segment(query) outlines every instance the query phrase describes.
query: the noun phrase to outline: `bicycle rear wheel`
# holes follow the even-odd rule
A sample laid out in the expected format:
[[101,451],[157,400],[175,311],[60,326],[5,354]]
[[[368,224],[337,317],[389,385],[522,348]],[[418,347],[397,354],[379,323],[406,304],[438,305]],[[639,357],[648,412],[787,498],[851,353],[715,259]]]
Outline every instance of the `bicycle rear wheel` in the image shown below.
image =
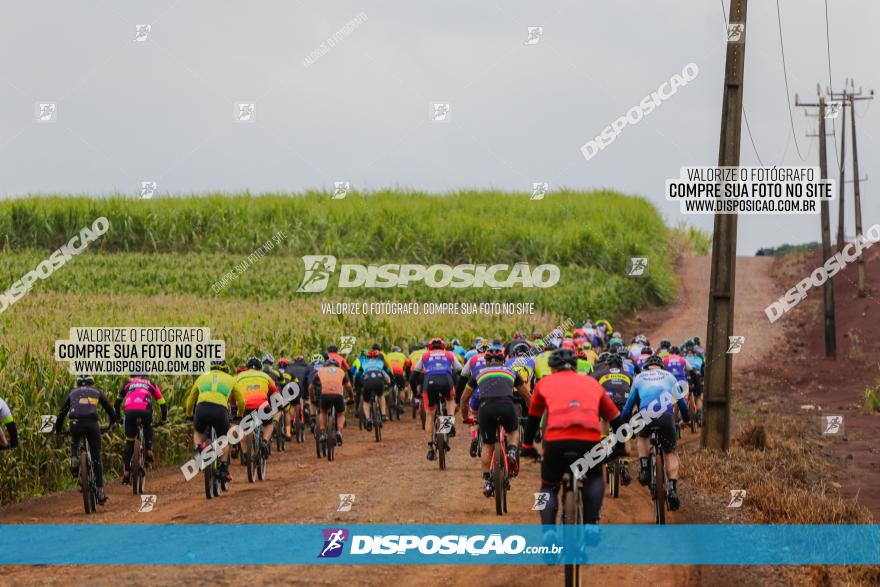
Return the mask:
[[[92,490],[89,472],[89,464],[87,453],[81,450],[79,461],[79,480],[83,498],[84,509],[86,514],[92,513],[96,510],[95,499]],[[87,442],[84,437],[80,442]]]
[[619,494],[621,479],[621,469],[623,465],[619,460],[615,459],[610,462],[610,466],[611,468],[609,477],[610,495],[614,498],[618,498]]
[[500,441],[495,446],[492,458],[492,469],[494,490],[495,498],[496,514],[500,516],[506,511],[506,497],[504,457]]
[[325,449],[328,462],[332,462],[335,458],[336,436],[337,429],[336,416],[336,410],[332,406],[328,413],[327,436],[325,442]]
[[[570,538],[574,537],[582,524],[581,513],[578,504],[580,497],[578,494],[576,487],[572,488],[573,480],[569,477],[567,482],[564,481],[562,499],[562,521],[564,534],[567,543],[572,544],[576,542]],[[581,575],[579,565],[575,563],[565,564],[564,571],[566,587],[579,587],[581,584]],[[574,556],[573,553],[568,553],[569,556]]]
[[256,434],[252,433],[248,438],[243,448],[244,452],[244,457],[247,468],[247,474],[248,482],[253,483],[255,482],[255,461],[258,448],[256,446]]
[[286,441],[285,436],[287,417],[287,415],[282,408],[280,417],[275,427],[276,441],[276,447],[279,453],[285,450],[285,443]]
[[130,478],[133,494],[138,496],[142,491],[142,458],[143,442],[140,434],[134,439],[134,444],[131,463],[129,463],[130,469]]
[[374,397],[371,403],[371,417],[373,424],[375,441],[380,443],[382,435],[381,431],[382,425],[382,415],[380,411],[380,406],[378,400]]
[[666,498],[664,461],[662,452],[656,445],[651,455],[652,466],[651,471],[653,479],[654,495],[655,523],[661,525],[665,524],[665,502]]

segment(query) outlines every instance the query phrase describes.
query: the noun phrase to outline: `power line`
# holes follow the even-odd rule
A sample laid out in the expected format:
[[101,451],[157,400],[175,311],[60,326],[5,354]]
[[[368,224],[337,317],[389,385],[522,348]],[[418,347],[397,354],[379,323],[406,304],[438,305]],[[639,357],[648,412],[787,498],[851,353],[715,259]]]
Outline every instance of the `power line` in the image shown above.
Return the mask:
[[786,92],[786,103],[788,107],[792,136],[796,148],[797,154],[801,161],[805,161],[806,157],[802,155],[796,136],[791,103],[791,94],[789,86],[785,53],[781,20],[781,13],[779,0],[776,0],[778,27],[784,76]]
[[[831,51],[830,46],[830,28],[829,21],[828,0],[824,0],[825,7],[826,41],[826,47],[829,82],[829,92],[833,86],[832,79]],[[843,163],[840,158],[837,146],[836,135],[836,127],[835,120],[831,118],[832,126],[832,133],[835,137],[835,141],[833,141],[836,161],[837,161],[838,171],[842,170]]]

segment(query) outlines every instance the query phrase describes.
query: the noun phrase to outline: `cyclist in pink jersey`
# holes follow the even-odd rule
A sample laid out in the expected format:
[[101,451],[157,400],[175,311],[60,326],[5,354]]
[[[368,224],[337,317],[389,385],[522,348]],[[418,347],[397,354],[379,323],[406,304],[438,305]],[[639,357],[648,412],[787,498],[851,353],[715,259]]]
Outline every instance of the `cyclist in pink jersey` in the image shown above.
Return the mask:
[[118,414],[121,404],[125,412],[124,419],[124,429],[126,437],[126,443],[124,451],[124,471],[122,481],[125,485],[129,482],[131,463],[134,450],[134,441],[138,433],[138,420],[142,422],[147,462],[152,462],[153,458],[152,445],[153,429],[152,425],[153,407],[154,400],[161,410],[161,418],[159,425],[166,423],[168,412],[168,406],[158,386],[147,378],[146,374],[132,374],[131,378],[122,385],[116,399],[115,409]]

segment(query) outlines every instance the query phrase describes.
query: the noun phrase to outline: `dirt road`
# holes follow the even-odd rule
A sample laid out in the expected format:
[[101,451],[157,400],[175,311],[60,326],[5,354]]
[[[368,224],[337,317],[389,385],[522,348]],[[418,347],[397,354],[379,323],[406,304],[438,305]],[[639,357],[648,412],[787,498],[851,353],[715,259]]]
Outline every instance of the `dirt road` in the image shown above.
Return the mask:
[[[347,429],[346,440],[334,464],[315,458],[313,444],[294,445],[291,450],[270,460],[267,481],[249,485],[240,466],[232,469],[236,477],[231,491],[218,499],[207,501],[197,480],[186,484],[177,467],[153,472],[148,490],[158,496],[158,504],[151,513],[137,513],[139,500],[116,481],[109,484],[109,502],[97,516],[83,516],[79,496],[74,490],[50,495],[1,509],[0,518],[4,523],[328,523],[537,523],[537,513],[530,511],[534,493],[540,486],[538,465],[525,463],[520,477],[514,481],[510,497],[510,515],[500,519],[494,514],[494,503],[480,495],[479,463],[468,456],[463,434],[453,440],[450,469],[442,472],[426,460],[420,428],[413,419],[387,424],[383,441],[377,444],[354,424]],[[377,585],[393,583],[399,586],[437,584],[521,585],[562,584],[562,569],[543,566],[454,566],[358,567],[341,565],[336,567],[231,567],[135,566],[110,568],[90,566],[52,567],[17,566],[4,568],[4,579],[11,585],[52,585],[88,583],[92,585],[237,584],[257,578],[265,583]],[[681,299],[675,307],[663,313],[669,317],[649,333],[652,341],[667,337],[676,342],[697,334],[704,337],[709,264],[704,257],[684,262]],[[768,276],[769,259],[739,259],[738,330],[758,345],[771,343],[762,309],[767,300],[777,297]],[[700,579],[698,569],[677,566],[641,567],[591,567],[588,575],[612,584],[697,585]],[[653,523],[651,503],[647,490],[635,483],[622,489],[620,499],[606,498],[603,509],[603,524]],[[351,512],[336,512],[339,493],[354,493],[357,499]],[[685,519],[672,514],[672,523]],[[697,438],[686,431],[689,443]],[[747,361],[755,351],[742,355]]]

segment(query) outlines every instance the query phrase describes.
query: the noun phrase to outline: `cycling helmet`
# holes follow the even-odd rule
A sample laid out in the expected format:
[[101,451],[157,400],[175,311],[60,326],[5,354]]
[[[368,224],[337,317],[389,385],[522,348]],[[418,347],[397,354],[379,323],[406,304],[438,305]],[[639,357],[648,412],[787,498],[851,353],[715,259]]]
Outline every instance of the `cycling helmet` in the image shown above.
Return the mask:
[[683,344],[683,349],[686,353],[689,352],[693,352],[694,350],[694,344],[690,339]]
[[524,355],[528,354],[530,349],[527,343],[521,342],[517,342],[519,343],[513,345],[511,352],[512,355]]
[[380,353],[379,350],[373,349],[369,350],[366,355],[369,358],[374,358],[378,357]]
[[339,367],[340,365],[338,361],[334,358],[329,358],[324,362],[324,366],[332,366]]
[[76,386],[85,386],[94,385],[95,381],[94,377],[90,374],[84,374],[77,375],[76,382]]
[[548,363],[551,369],[556,370],[571,369],[573,370],[577,368],[577,356],[574,351],[567,349],[558,349],[553,351],[549,359]]
[[484,357],[487,363],[491,361],[500,362],[504,363],[504,354],[502,350],[492,348],[485,353]]
[[582,342],[581,346],[584,350],[588,350],[592,349],[592,343],[589,341],[586,341]]
[[397,353],[401,352],[401,348],[398,346],[392,346],[391,348],[391,352],[396,353]]
[[375,343],[371,346],[371,350],[381,350],[381,346],[379,343]]
[[325,359],[323,355],[319,353],[314,353],[316,354],[311,355],[310,359],[310,363],[321,362]]
[[677,355],[681,354],[680,353],[680,351],[679,347],[675,346],[672,346],[670,349],[670,354]]
[[618,353],[619,351],[623,346],[623,342],[618,340],[614,340],[610,342],[609,347],[609,351],[612,353]]
[[668,339],[662,339],[660,343],[660,349],[664,349],[669,350],[672,345],[671,341]]
[[649,346],[644,346],[641,350],[641,354],[655,355],[653,349]]
[[429,349],[434,350],[440,349],[441,350],[445,350],[445,345],[444,341],[440,338],[432,338],[428,346]]
[[492,348],[488,341],[484,340],[483,340],[477,349],[478,353],[484,353],[488,352]]
[[604,352],[599,355],[598,360],[599,363],[607,363],[610,357],[612,356],[610,352]]
[[272,355],[268,353],[263,356],[262,361],[263,364],[273,365],[275,363],[275,359],[273,355]]
[[535,339],[541,339],[543,336],[541,332],[537,331],[536,331],[532,333],[532,338]]
[[228,372],[228,367],[227,363],[224,359],[217,360],[211,360],[210,370],[217,370],[225,372]]
[[700,338],[696,336],[692,338],[692,340],[695,346],[700,346],[701,344]]
[[291,360],[288,358],[280,358],[278,361],[278,366],[281,367],[290,364]]
[[653,366],[657,366],[664,370],[664,364],[662,358],[653,354],[652,356],[645,360],[643,367],[646,370]]
[[262,364],[260,360],[255,356],[251,356],[248,360],[246,364],[248,369],[261,370]]
[[303,355],[296,355],[294,358],[294,362],[303,362],[305,359]]
[[525,337],[524,336],[521,332],[517,331],[512,335],[512,340],[521,340]]
[[334,353],[338,352],[338,348],[335,344],[331,344],[327,346],[327,352],[330,353]]
[[481,345],[483,343],[484,339],[483,337],[476,337],[474,341],[473,349],[478,349]]
[[629,353],[625,346],[620,346],[617,350],[617,355],[619,356],[623,359],[627,359],[629,357]]
[[451,341],[452,346],[461,346],[460,340],[456,338]]
[[246,365],[238,365],[236,368],[236,373],[240,373],[247,370],[247,369]]
[[623,367],[623,358],[620,354],[614,353],[609,353],[608,359],[604,362],[610,367],[613,368],[617,368],[619,369]]

